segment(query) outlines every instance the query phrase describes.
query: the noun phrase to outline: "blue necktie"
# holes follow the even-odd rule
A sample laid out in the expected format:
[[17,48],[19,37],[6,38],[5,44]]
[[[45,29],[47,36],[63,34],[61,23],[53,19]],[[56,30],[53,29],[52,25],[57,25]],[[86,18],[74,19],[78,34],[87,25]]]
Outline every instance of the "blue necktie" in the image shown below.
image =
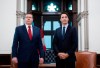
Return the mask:
[[64,39],[65,31],[65,27],[63,27],[63,37]]

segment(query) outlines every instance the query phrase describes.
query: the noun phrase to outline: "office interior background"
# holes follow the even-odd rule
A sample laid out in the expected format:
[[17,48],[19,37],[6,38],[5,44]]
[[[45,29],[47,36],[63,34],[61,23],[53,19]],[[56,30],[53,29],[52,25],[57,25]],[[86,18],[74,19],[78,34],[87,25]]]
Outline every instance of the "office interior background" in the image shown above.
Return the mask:
[[100,19],[99,18],[100,14],[100,10],[99,8],[100,4],[100,0],[0,0],[0,35],[0,65],[4,64],[5,65],[10,65],[11,61],[11,50],[13,38],[14,33],[16,25],[17,26],[19,26],[24,24],[25,14],[26,13],[30,11],[32,11],[34,18],[33,24],[38,27],[42,29],[43,29],[44,33],[44,43],[46,47],[46,50],[52,50],[52,41],[55,29],[61,26],[60,18],[59,16],[62,11],[65,11],[69,13],[70,19],[69,24],[76,27],[78,32],[78,51],[86,51],[95,52],[97,53],[96,60],[96,64],[97,68],[100,68],[100,29],[99,31],[100,23]]

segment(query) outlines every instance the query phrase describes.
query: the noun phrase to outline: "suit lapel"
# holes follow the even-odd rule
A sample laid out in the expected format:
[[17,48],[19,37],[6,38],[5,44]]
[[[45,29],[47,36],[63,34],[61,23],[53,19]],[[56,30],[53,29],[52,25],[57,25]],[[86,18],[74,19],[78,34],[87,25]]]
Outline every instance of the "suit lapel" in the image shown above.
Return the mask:
[[70,29],[70,25],[68,25],[67,29],[65,34],[67,34],[67,31],[68,33]]
[[28,40],[30,40],[27,30],[27,29],[25,25],[23,25],[23,29],[25,36]]
[[70,26],[69,24],[66,31],[66,32],[64,36],[65,39],[66,37],[69,32],[71,27]]
[[33,34],[32,32],[33,36],[32,34],[32,41],[34,38],[35,32],[35,28],[32,24]]
[[58,32],[60,36],[59,35],[60,39],[63,39],[62,31],[62,27],[60,27],[59,32]]

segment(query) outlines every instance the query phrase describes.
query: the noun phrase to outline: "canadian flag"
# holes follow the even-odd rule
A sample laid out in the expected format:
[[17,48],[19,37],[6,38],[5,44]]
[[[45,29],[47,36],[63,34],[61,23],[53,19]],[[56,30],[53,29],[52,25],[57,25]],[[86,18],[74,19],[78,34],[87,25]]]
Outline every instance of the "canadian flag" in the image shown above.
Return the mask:
[[46,48],[44,38],[44,32],[42,28],[40,30],[42,42],[43,48],[45,52],[46,50]]

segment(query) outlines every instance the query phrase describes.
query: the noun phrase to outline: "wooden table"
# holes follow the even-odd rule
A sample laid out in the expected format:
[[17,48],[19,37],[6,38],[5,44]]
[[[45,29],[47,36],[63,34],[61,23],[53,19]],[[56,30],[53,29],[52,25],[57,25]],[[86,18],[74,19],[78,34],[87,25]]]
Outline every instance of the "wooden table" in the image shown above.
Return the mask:
[[56,63],[51,63],[49,64],[39,64],[39,68],[56,68]]

